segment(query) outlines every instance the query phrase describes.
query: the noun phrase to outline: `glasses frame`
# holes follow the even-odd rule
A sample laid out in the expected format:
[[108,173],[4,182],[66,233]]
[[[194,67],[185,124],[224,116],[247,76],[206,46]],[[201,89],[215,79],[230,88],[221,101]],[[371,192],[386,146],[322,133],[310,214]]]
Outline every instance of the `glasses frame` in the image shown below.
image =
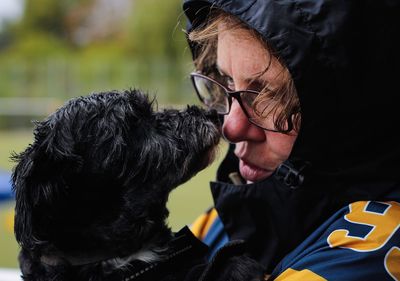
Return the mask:
[[199,77],[207,80],[218,85],[223,89],[228,100],[228,109],[226,113],[217,113],[223,115],[227,115],[230,113],[232,102],[232,98],[235,98],[238,102],[242,110],[245,114],[249,122],[257,127],[267,131],[281,133],[287,133],[293,130],[293,123],[288,120],[288,129],[284,130],[277,130],[266,128],[259,125],[250,119],[251,118],[245,107],[242,102],[240,94],[243,93],[248,93],[259,96],[260,92],[252,90],[245,90],[233,91],[228,88],[217,81],[205,75],[193,71],[190,75],[191,80],[194,87],[197,95],[200,100],[203,104],[206,104],[196,85],[195,81],[195,77]]

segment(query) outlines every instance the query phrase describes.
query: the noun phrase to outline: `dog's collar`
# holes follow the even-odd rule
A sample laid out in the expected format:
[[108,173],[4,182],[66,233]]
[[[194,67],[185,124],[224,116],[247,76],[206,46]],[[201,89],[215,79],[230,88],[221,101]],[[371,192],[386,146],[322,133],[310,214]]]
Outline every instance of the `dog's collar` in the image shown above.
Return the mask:
[[145,280],[160,280],[169,272],[175,274],[185,268],[191,268],[193,265],[206,262],[205,257],[209,250],[208,246],[195,237],[188,227],[186,226],[176,233],[174,238],[168,243],[168,251],[159,261],[148,263],[138,260],[128,263],[132,269],[127,272],[117,272],[115,276],[111,276],[110,280],[134,281]]
[[162,249],[158,251],[155,249],[151,250],[151,246],[145,247],[145,244],[143,248],[147,248],[150,250],[141,250],[127,256],[120,256],[115,253],[109,252],[100,251],[88,254],[86,253],[81,253],[73,254],[64,252],[54,251],[49,254],[43,255],[40,257],[40,261],[46,265],[55,266],[65,263],[67,263],[73,266],[82,266],[100,262],[110,262],[112,261],[116,263],[128,263],[133,260],[151,261],[157,259],[157,252],[162,252]]
[[76,255],[71,255],[63,253],[54,252],[54,253],[47,255],[43,255],[40,257],[40,261],[46,265],[55,266],[62,264],[66,262],[73,266],[81,266],[94,263],[99,262],[113,258],[116,256],[112,255],[108,254],[109,255],[98,253],[94,255],[86,255],[82,254]]

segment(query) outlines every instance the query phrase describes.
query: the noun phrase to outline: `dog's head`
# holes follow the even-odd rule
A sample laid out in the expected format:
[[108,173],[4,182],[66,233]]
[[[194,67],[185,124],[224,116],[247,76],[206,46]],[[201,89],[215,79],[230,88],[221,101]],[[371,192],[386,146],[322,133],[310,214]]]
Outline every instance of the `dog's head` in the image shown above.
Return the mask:
[[16,193],[15,231],[18,242],[26,249],[39,249],[48,248],[86,250],[94,249],[98,247],[113,248],[117,252],[121,249],[138,248],[132,241],[145,241],[155,233],[169,231],[164,221],[168,213],[166,206],[169,193],[172,189],[187,180],[210,163],[214,149],[219,140],[218,118],[215,114],[192,106],[180,111],[171,109],[160,111],[153,110],[153,102],[145,95],[136,90],[132,91],[100,93],[71,100],[44,121],[37,123],[34,133],[34,142],[22,153],[14,156],[17,163],[13,173],[13,187]]

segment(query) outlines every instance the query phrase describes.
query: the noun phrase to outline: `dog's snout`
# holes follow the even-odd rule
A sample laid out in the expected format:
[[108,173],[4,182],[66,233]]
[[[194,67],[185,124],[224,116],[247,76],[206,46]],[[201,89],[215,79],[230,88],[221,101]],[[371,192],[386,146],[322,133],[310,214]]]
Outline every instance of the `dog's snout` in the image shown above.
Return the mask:
[[188,106],[187,111],[189,114],[194,115],[200,115],[206,118],[207,120],[212,122],[215,126],[220,127],[222,123],[222,116],[218,114],[216,110],[212,109],[205,109],[205,108],[192,105],[193,106]]
[[218,114],[216,110],[212,109],[213,110],[206,110],[205,116],[218,127],[222,124],[221,119],[221,115]]

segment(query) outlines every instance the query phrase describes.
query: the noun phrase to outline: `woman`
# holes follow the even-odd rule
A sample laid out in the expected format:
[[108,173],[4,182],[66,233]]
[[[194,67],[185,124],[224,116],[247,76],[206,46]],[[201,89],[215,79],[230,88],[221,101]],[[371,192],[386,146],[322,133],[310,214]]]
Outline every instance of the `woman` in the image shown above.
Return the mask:
[[[400,33],[400,3],[393,1],[349,1],[185,0],[183,7],[188,20],[188,38],[194,57],[196,71],[191,75],[197,94],[204,103],[224,115],[223,134],[232,145],[218,172],[218,181],[210,185],[216,206],[192,225],[193,232],[211,246],[212,254],[228,240],[243,239],[247,241],[249,254],[263,264],[275,280],[400,280],[400,162],[400,136],[395,130],[400,118],[394,99],[399,61],[399,44],[393,40]],[[234,186],[229,176],[236,172],[245,183]]]

